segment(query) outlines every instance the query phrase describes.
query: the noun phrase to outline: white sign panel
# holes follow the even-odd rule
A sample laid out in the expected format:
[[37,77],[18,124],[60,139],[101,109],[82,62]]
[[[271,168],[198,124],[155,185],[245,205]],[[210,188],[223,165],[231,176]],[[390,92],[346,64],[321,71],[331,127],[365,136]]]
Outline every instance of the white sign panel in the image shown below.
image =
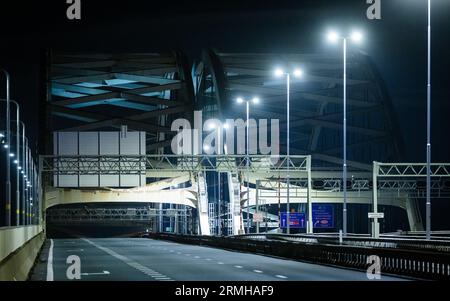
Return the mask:
[[[142,156],[146,154],[146,133],[136,131],[123,133],[119,131],[114,132],[53,132],[53,147],[55,156],[117,156],[122,155],[127,156]],[[81,174],[54,174],[54,187],[133,187],[144,186],[146,182],[145,172],[137,173],[129,173],[123,172],[115,174],[108,172],[107,174],[100,171],[100,173]],[[141,162],[141,167],[145,170],[145,162]]]
[[384,217],[384,213],[382,212],[373,213],[375,212],[369,212],[368,214],[368,218],[371,219],[377,218],[379,219],[383,219]]
[[253,216],[253,222],[263,222],[263,214],[261,213],[255,213]]

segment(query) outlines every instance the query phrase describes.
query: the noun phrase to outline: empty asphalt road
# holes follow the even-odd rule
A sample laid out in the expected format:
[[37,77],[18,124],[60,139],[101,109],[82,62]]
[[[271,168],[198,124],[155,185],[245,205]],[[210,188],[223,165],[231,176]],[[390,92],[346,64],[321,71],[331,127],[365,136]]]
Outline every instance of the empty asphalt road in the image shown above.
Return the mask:
[[[309,280],[313,281],[330,280],[336,280],[369,281],[363,272],[300,262],[252,254],[224,250],[207,247],[188,245],[171,242],[141,238],[80,238],[76,239],[57,239],[47,240],[30,280],[40,280],[59,281],[68,280],[67,271],[72,275],[76,268],[79,259],[81,275],[81,280],[98,281],[116,281],[120,280],[131,281],[184,281],[193,280],[206,281],[210,280],[219,281],[290,281]],[[402,280],[394,277],[382,276],[382,280]]]

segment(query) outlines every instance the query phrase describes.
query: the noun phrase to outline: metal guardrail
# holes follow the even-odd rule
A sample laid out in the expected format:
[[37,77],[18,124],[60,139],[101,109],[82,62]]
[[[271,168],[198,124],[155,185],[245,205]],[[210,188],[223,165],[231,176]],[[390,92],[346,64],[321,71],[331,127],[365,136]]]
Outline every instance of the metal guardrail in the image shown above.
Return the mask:
[[[385,248],[411,250],[425,250],[441,252],[450,252],[450,240],[431,240],[419,239],[408,237],[393,236],[376,239],[369,237],[348,236],[343,241],[342,245],[367,247],[376,248]],[[286,234],[247,234],[245,235],[235,236],[238,238],[261,239],[261,236],[265,236],[269,240],[277,239],[282,240],[296,241],[315,242],[321,244],[339,245],[339,238],[335,235],[324,235],[316,234],[312,235],[302,234],[294,234],[290,235]]]
[[[196,245],[203,245],[252,253],[276,256],[309,262],[317,264],[325,264],[334,265],[366,271],[372,262],[367,260],[374,255],[380,257],[381,273],[412,277],[421,279],[450,280],[450,253],[426,250],[418,250],[347,245],[324,244],[319,237],[318,243],[312,243],[306,240],[301,242],[308,237],[299,238],[298,242],[290,239],[296,239],[292,235],[282,238],[280,235],[255,235],[253,239],[248,236],[221,237],[165,234],[166,233],[149,234],[149,238],[162,239]],[[264,236],[268,239],[263,239]]]

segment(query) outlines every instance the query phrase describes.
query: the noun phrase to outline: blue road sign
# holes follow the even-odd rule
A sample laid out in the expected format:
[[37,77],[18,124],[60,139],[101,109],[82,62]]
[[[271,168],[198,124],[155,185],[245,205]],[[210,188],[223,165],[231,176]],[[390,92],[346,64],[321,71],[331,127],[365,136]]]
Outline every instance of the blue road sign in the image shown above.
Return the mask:
[[334,228],[334,210],[333,205],[329,205],[315,204],[317,205],[313,205],[312,212],[313,224],[313,228]]
[[[305,228],[306,224],[305,214],[303,213],[290,213],[289,216],[289,222],[290,228]],[[287,212],[282,212],[281,215],[281,228],[286,228],[287,226]]]
[[[334,228],[334,210],[333,205],[313,204],[312,209],[313,228]],[[301,212],[289,213],[290,228],[306,228],[306,220],[305,213]],[[287,228],[287,213],[282,211],[281,216],[281,228]]]

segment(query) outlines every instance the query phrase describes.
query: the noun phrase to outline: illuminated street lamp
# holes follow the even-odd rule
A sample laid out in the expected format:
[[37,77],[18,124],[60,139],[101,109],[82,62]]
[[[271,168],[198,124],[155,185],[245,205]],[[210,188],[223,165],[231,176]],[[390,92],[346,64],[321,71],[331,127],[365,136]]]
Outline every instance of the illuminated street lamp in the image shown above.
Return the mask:
[[427,151],[427,166],[426,189],[426,238],[427,240],[431,239],[431,199],[430,195],[431,191],[431,137],[431,76],[431,0],[428,0],[427,7],[427,17],[428,21],[427,32],[428,35],[427,40],[427,143],[426,147]]
[[259,98],[255,97],[250,100],[248,99],[243,99],[242,97],[238,97],[235,101],[239,104],[246,103],[246,158],[247,180],[247,199],[248,197],[247,204],[247,221],[246,226],[247,230],[247,234],[250,233],[250,208],[249,210],[250,204],[249,179],[249,166],[250,168],[249,162],[250,158],[249,157],[249,106],[251,101],[254,105],[259,103]]
[[[352,32],[349,36],[343,36],[333,30],[327,34],[328,41],[332,43],[336,43],[342,40],[343,44],[343,200],[343,235],[347,237],[347,107],[347,65],[347,41],[350,40],[356,44],[361,42],[363,38],[362,32],[356,31]],[[378,222],[375,218],[375,227],[378,231]]]
[[[286,72],[281,68],[277,68],[274,73],[276,77],[281,77],[286,76],[287,94],[287,148],[286,152],[287,156],[286,155],[287,171],[287,197],[286,230],[287,234],[291,233],[290,232],[290,171],[289,173],[290,165],[290,81],[291,75],[297,78],[301,77],[303,75],[303,71],[300,69],[293,69],[292,73]],[[309,226],[307,226],[307,232],[310,232]],[[281,216],[280,218],[280,227],[281,225]],[[310,220],[308,224],[312,222]]]

